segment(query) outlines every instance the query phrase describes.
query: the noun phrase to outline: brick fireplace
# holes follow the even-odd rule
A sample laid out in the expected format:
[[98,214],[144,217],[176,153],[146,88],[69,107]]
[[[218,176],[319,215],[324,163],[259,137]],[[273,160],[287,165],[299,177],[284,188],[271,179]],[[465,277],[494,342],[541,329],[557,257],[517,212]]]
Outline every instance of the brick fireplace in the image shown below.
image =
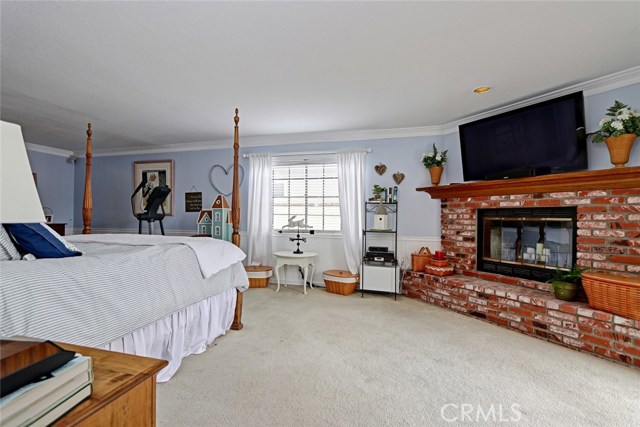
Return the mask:
[[599,270],[640,274],[640,166],[596,171],[581,172],[499,181],[492,181],[434,187],[417,188],[441,200],[441,245],[457,274],[449,277],[438,277],[419,272],[410,272],[403,281],[403,293],[408,296],[479,318],[563,345],[640,367],[640,321],[631,319],[592,309],[584,302],[565,302],[555,299],[549,291],[551,286],[546,282],[478,271],[478,210],[488,210],[561,207],[576,209],[575,256],[578,265]]
[[442,247],[446,252],[459,274],[476,271],[476,252],[477,209],[544,207],[577,207],[577,265],[603,270],[636,273],[640,273],[640,167],[624,168],[517,179],[502,181],[492,181],[436,187],[420,188],[416,190],[429,192],[432,197],[441,199],[441,211]]
[[577,208],[577,227],[576,250],[577,264],[581,266],[614,271],[640,272],[640,188],[577,191],[549,192],[521,194],[467,197],[458,197],[442,199],[441,207],[442,247],[455,265],[456,272],[474,271],[477,263],[476,235],[477,229],[477,210],[491,208],[573,206]]

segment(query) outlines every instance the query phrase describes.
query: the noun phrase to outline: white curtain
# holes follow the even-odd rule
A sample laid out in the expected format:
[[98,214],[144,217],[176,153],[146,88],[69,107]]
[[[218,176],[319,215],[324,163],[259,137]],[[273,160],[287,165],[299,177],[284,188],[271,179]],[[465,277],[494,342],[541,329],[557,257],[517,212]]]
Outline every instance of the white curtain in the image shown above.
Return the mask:
[[272,260],[272,156],[267,153],[249,155],[250,162],[248,201],[248,252],[247,265],[270,265]]
[[361,151],[338,153],[338,186],[340,202],[341,228],[346,261],[350,272],[354,274],[358,274],[362,253],[362,225],[364,212],[364,174],[365,152]]

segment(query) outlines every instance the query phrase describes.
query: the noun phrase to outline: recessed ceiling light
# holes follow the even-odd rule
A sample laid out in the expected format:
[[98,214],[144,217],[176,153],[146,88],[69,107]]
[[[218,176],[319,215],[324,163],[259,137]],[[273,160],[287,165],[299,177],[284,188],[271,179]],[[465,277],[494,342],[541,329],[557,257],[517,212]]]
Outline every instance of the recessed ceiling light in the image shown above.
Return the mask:
[[489,86],[479,86],[474,89],[473,92],[477,94],[481,94],[489,92],[492,88]]

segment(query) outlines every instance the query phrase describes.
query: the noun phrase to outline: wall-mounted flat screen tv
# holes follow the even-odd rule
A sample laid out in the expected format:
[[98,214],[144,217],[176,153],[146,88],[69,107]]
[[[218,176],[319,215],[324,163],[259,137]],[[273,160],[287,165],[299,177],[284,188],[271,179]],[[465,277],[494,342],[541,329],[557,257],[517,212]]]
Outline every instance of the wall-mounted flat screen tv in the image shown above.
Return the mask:
[[583,93],[575,93],[503,113],[459,126],[463,171],[464,181],[507,178],[566,172],[587,169],[587,156]]

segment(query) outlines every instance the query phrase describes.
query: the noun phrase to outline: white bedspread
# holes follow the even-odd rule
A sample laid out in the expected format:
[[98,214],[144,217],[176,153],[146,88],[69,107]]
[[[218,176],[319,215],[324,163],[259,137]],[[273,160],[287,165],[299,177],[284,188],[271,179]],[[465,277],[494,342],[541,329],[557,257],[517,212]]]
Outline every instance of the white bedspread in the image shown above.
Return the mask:
[[[244,290],[248,288],[248,279],[241,263],[232,261],[241,251],[229,243],[203,238],[179,238],[159,236],[122,236],[97,235],[84,237],[75,236],[68,238],[83,252],[83,256],[59,259],[41,259],[34,261],[3,261],[0,265],[0,334],[4,336],[23,335],[95,347],[107,344],[133,331],[150,324],[174,312],[232,287]],[[221,247],[221,252],[215,253],[210,244]],[[223,260],[222,264],[210,264],[211,260]]]
[[229,242],[215,239],[198,237],[171,236],[151,235],[124,234],[88,234],[84,235],[74,235],[66,236],[65,239],[73,244],[80,243],[97,243],[138,246],[181,244],[190,247],[195,253],[199,263],[203,276],[207,278],[236,262],[244,260],[246,256],[242,250]]

